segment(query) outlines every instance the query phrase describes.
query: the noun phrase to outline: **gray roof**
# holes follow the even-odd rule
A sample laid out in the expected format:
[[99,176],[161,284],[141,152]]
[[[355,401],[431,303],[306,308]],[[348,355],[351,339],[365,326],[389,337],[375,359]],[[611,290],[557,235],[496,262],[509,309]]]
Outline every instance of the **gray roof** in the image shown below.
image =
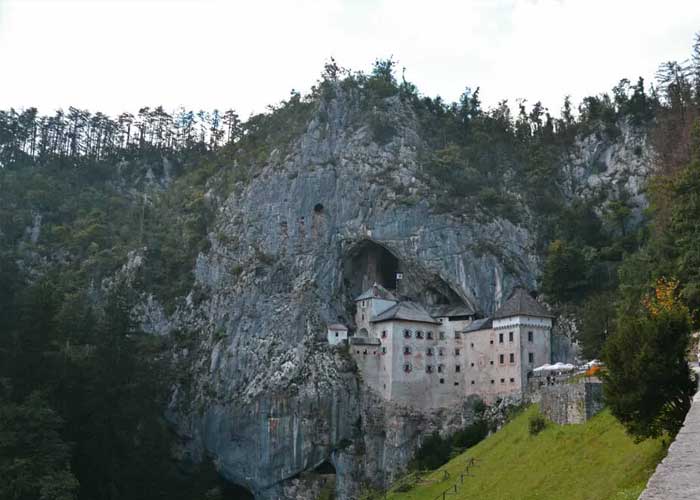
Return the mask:
[[463,333],[466,333],[483,330],[490,329],[492,328],[493,322],[492,318],[488,318],[479,319],[475,320],[466,327],[463,331]]
[[357,301],[375,298],[387,300],[391,300],[396,301],[396,297],[392,293],[382,286],[374,282],[373,286],[356,298],[355,301]]
[[347,331],[348,330],[347,326],[343,325],[344,324],[334,323],[336,324],[332,324],[328,325],[328,329],[331,330]]
[[430,312],[433,317],[451,317],[468,316],[472,316],[476,314],[474,308],[469,305],[463,304],[458,305],[438,305],[430,306]]
[[515,316],[548,317],[553,317],[551,313],[541,304],[534,299],[524,288],[516,288],[510,297],[494,314],[494,319],[505,318]]
[[371,322],[375,323],[384,321],[399,320],[437,324],[438,322],[434,320],[421,304],[413,302],[403,301],[396,304],[372,319]]

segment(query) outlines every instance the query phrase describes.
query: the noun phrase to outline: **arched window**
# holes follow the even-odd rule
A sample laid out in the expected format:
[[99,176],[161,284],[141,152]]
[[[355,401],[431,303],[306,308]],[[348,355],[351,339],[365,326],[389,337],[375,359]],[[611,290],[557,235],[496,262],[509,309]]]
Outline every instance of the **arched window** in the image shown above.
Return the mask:
[[423,337],[423,332],[419,330],[417,331],[416,332],[416,338],[418,339],[422,339]]

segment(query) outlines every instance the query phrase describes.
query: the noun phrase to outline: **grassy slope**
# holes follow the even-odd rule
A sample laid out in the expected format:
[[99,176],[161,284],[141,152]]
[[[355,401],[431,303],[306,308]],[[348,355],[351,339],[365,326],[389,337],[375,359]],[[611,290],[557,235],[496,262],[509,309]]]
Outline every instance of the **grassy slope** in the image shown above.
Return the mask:
[[[408,493],[390,493],[388,499],[415,500],[432,500],[458,481],[468,457],[476,457],[477,464],[455,494],[447,495],[449,499],[511,500],[522,499],[565,499],[569,500],[636,499],[656,466],[667,452],[661,440],[648,440],[636,445],[623,429],[606,410],[584,425],[558,426],[550,423],[538,436],[530,436],[528,430],[528,416],[539,410],[532,406],[499,431],[468,451],[456,457],[443,467],[421,479]],[[444,469],[450,473],[449,479],[444,479]]]

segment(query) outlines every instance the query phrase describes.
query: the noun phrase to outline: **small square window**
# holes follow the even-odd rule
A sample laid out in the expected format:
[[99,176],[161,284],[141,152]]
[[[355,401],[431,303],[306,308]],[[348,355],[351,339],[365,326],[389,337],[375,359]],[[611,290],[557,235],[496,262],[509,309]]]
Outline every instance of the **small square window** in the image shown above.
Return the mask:
[[461,339],[461,333],[459,332],[455,332],[455,339]]
[[440,378],[440,384],[444,384],[445,379],[444,378]]
[[493,379],[489,382],[492,384],[496,383],[495,382]]
[[444,331],[440,331],[439,334],[439,338],[440,340],[444,340],[445,338],[445,333]]
[[471,384],[474,385],[475,383],[475,381],[473,380],[471,380]]
[[505,383],[505,379],[503,378],[501,378],[500,381],[501,383]]
[[461,349],[457,348],[455,350],[455,355],[458,356],[460,355],[460,350]]
[[335,332],[335,337],[338,337],[339,333],[338,335],[338,332]]
[[454,382],[454,386],[458,386],[459,384],[459,382]]
[[426,368],[426,372],[428,373],[432,373],[433,369],[432,365],[427,365]]
[[416,338],[418,339],[422,339],[423,337],[423,332],[419,330],[419,331],[416,332]]
[[493,339],[491,339],[490,342],[491,345],[495,344],[494,343]]
[[515,379],[514,378],[510,378],[510,382],[513,383],[515,382]]
[[473,362],[469,365],[472,367],[476,366],[475,365]]
[[433,338],[433,332],[431,331],[427,331],[426,333],[426,337],[428,340],[432,340]]
[[492,360],[490,360],[490,365],[493,365],[494,363],[494,361]]

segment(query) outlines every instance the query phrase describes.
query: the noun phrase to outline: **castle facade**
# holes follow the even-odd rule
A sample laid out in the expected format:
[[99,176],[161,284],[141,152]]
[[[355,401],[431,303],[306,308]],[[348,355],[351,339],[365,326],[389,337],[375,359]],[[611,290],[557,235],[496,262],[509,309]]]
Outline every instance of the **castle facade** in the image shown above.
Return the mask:
[[[551,339],[552,315],[523,289],[516,289],[509,299],[489,318],[480,318],[478,313],[468,306],[428,306],[398,297],[381,286],[376,284],[356,298],[355,334],[347,338],[349,349],[359,368],[363,382],[386,399],[419,408],[438,408],[460,403],[469,395],[477,395],[488,402],[504,397],[523,393],[533,369],[551,361]],[[336,334],[340,325],[332,325]],[[332,334],[329,327],[329,342]]]

